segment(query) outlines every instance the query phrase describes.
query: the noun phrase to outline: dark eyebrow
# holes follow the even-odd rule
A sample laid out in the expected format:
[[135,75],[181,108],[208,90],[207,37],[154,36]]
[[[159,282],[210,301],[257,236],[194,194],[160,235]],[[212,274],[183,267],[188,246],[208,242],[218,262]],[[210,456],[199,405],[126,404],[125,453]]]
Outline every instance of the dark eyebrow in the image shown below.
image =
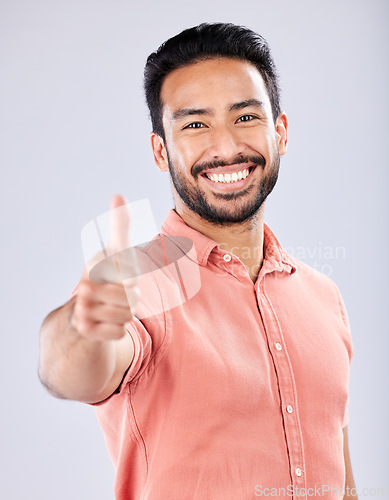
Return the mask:
[[212,115],[213,111],[211,109],[201,108],[182,108],[173,113],[172,118],[174,120],[175,120],[189,116],[198,115]]
[[231,105],[229,108],[230,111],[243,109],[247,107],[258,107],[264,109],[264,104],[262,101],[252,98],[254,99],[248,99]]
[[[214,110],[207,108],[196,108],[189,107],[185,108],[182,108],[176,111],[172,115],[172,120],[176,120],[182,118],[193,116],[214,115]],[[264,104],[262,101],[252,98],[254,99],[249,99],[232,104],[229,108],[229,111],[240,110],[245,108],[250,107],[264,108]]]

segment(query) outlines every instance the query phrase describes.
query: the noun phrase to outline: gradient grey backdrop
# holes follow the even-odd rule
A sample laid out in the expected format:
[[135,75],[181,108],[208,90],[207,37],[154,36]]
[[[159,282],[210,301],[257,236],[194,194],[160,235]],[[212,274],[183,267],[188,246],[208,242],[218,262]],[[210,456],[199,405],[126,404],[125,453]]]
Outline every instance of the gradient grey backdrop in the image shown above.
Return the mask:
[[[121,192],[131,201],[148,197],[159,226],[172,204],[168,175],[160,173],[154,165],[149,144],[150,125],[142,91],[142,75],[145,59],[161,42],[185,28],[206,21],[230,21],[250,27],[267,37],[279,70],[283,92],[282,104],[290,119],[289,153],[282,159],[279,183],[267,203],[266,220],[286,247],[334,278],[345,300],[351,323],[355,353],[351,371],[349,436],[355,479],[360,488],[388,488],[388,331],[385,314],[387,309],[388,146],[388,2],[384,0],[297,1],[239,0],[136,2],[120,0],[0,1],[1,73],[1,235],[2,239],[1,428],[1,466],[0,497],[9,500],[112,500],[113,469],[92,407],[51,398],[40,385],[37,375],[38,335],[43,316],[66,301],[83,270],[80,230],[89,220],[107,210],[111,195]],[[338,255],[323,254],[325,247],[344,248]]]

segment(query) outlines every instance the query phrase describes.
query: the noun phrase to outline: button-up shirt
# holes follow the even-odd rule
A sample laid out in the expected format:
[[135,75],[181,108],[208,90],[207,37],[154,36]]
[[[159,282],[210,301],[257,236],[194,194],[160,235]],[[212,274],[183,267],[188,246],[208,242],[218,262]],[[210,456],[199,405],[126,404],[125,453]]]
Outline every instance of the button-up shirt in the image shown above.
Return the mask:
[[244,500],[261,496],[301,499],[316,495],[325,498],[343,498],[341,491],[345,483],[342,429],[347,425],[348,381],[352,347],[347,316],[340,293],[331,279],[286,253],[268,226],[264,225],[264,261],[254,284],[243,263],[212,240],[185,224],[175,211],[171,209],[158,237],[137,251],[143,276],[140,282],[142,300],[136,311],[136,319],[126,325],[135,347],[134,359],[118,391],[96,408],[116,471],[115,492],[117,499],[184,500]]

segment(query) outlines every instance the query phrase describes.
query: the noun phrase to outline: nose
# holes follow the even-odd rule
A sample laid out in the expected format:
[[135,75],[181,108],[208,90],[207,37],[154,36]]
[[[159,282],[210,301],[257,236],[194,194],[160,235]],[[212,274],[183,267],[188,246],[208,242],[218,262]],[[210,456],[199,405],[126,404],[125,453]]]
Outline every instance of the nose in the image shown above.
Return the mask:
[[221,128],[214,128],[209,136],[209,141],[208,152],[211,157],[215,159],[217,158],[230,159],[235,157],[238,155],[243,154],[244,147],[237,134],[232,130],[226,127]]

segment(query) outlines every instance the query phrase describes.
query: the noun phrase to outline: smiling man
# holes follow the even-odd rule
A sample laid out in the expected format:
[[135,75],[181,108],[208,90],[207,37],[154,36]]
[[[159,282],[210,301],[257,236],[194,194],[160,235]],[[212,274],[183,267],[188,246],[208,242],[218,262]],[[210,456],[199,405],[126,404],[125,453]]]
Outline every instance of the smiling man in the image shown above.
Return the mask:
[[[264,83],[257,70],[248,62],[224,58],[217,58],[180,68],[165,78],[161,94],[164,109],[163,120],[165,141],[156,133],[152,134],[153,146],[157,161],[162,169],[168,164],[176,195],[175,199],[176,209],[199,214],[201,218],[213,224],[227,224],[245,222],[255,216],[276,183],[279,165],[279,155],[285,153],[287,123],[285,113],[280,114],[274,126],[271,107]],[[205,107],[185,106],[191,103],[200,103]],[[192,177],[194,182],[188,181]]]
[[[122,283],[93,283],[86,270],[72,299],[47,317],[41,331],[40,379],[54,395],[95,404],[116,471],[115,491],[117,499],[246,499],[264,496],[301,499],[316,495],[326,499],[356,497],[347,443],[349,365],[352,357],[352,346],[346,310],[336,285],[328,278],[287,254],[264,220],[265,201],[277,182],[281,156],[286,154],[288,123],[286,114],[280,110],[277,76],[267,43],[261,36],[245,28],[229,24],[202,24],[170,39],[148,58],[145,70],[145,89],[152,122],[151,143],[157,168],[170,173],[175,204],[162,227],[161,236],[137,252],[143,268],[161,271],[143,281],[143,289],[132,282],[126,290]],[[128,218],[113,216],[113,247],[117,250],[125,246]],[[174,280],[168,269],[166,255],[167,243],[180,250],[184,264]],[[188,284],[198,272],[201,284],[197,293],[189,298],[182,287],[178,304],[171,301],[178,284]],[[119,195],[112,199],[112,209],[125,201]],[[182,248],[180,237],[192,242],[193,248]]]
[[[263,241],[263,218],[264,202],[276,183],[281,155],[286,152],[287,136],[287,119],[285,113],[279,112],[274,122],[272,107],[263,78],[251,62],[235,58],[213,57],[178,68],[167,76],[163,83],[160,97],[163,110],[163,132],[152,132],[152,145],[156,162],[160,169],[170,171],[173,187],[175,210],[188,225],[223,245],[227,249],[233,248],[254,281],[261,266]],[[253,258],[242,259],[242,252],[252,254]]]

